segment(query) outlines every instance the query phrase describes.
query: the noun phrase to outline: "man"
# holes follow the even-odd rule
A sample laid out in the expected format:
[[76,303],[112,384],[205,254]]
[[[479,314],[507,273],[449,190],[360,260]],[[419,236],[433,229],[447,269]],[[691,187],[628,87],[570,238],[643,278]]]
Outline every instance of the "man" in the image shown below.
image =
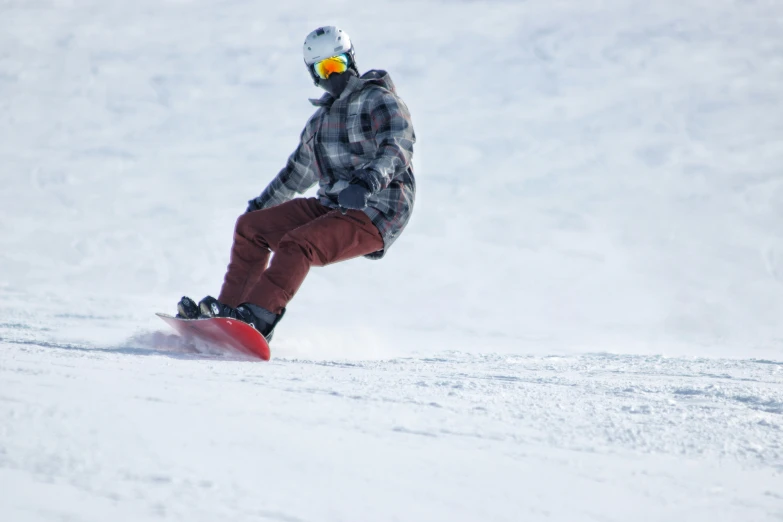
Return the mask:
[[[355,60],[354,49],[347,33],[333,26],[315,29],[304,42],[304,61],[315,84],[327,92],[319,99],[310,101],[318,108],[304,128],[299,146],[290,156],[286,165],[258,197],[250,201],[246,213],[237,220],[230,262],[218,299],[208,296],[198,303],[184,296],[178,304],[178,316],[191,319],[201,317],[231,317],[250,323],[270,341],[275,327],[312,266],[321,266],[361,256],[377,260],[383,256],[405,227],[412,212],[415,194],[415,182],[411,165],[415,136],[407,107],[397,95],[390,77],[385,71],[372,70],[360,76]],[[317,198],[293,198],[315,185],[319,184]],[[270,251],[275,253],[270,264]]]

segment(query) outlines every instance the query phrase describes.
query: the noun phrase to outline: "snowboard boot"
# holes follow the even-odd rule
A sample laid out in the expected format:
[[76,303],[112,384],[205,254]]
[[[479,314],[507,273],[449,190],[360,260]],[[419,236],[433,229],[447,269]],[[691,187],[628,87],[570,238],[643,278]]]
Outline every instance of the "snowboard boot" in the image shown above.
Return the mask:
[[183,296],[177,305],[177,313],[176,317],[183,319],[196,319],[200,316],[200,311],[198,305],[190,298],[186,296]]
[[236,310],[229,306],[220,302],[212,296],[206,296],[199,302],[198,307],[200,311],[200,317],[212,318],[216,317],[237,318]]
[[256,305],[249,303],[243,303],[236,308],[236,318],[249,324],[261,333],[269,343],[272,339],[275,327],[285,314],[285,307],[280,314],[276,314]]

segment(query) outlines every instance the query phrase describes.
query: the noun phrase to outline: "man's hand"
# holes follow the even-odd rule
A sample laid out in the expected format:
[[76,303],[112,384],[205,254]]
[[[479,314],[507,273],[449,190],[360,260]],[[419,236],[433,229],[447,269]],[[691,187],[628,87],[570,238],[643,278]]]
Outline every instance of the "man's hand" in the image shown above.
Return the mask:
[[347,188],[340,192],[338,196],[338,202],[342,210],[343,209],[350,209],[361,210],[366,208],[371,192],[365,185],[364,182],[358,179],[353,179]]
[[253,211],[260,210],[262,208],[259,203],[260,197],[259,197],[249,200],[248,202],[248,206],[246,210],[246,214]]

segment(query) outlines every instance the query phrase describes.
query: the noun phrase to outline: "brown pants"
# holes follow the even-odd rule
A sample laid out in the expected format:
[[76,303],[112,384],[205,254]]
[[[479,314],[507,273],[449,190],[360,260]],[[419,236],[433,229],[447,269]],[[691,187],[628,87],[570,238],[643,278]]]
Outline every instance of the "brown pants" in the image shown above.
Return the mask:
[[[322,266],[375,252],[383,248],[383,240],[378,230],[364,212],[351,210],[344,216],[340,211],[324,206],[314,198],[298,198],[274,207],[244,214],[237,219],[229,266],[218,300],[233,307],[246,302],[260,306],[274,313],[279,313],[293,297],[304,280],[311,266]],[[275,254],[269,266],[270,250]]]

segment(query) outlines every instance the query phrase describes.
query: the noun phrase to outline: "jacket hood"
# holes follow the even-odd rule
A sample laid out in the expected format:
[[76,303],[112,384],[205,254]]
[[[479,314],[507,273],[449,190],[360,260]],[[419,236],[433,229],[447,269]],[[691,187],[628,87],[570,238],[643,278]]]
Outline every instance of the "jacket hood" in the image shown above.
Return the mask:
[[371,84],[378,85],[388,90],[394,94],[396,94],[396,90],[393,82],[387,71],[383,70],[370,70],[363,74],[359,79],[359,80],[365,84]]
[[[377,85],[395,94],[397,93],[393,82],[387,71],[383,70],[369,70],[359,77],[352,77],[340,97],[346,96],[354,92],[360,91],[370,85]],[[308,100],[315,106],[330,106],[334,101],[333,95],[326,93],[319,98],[312,98]]]

